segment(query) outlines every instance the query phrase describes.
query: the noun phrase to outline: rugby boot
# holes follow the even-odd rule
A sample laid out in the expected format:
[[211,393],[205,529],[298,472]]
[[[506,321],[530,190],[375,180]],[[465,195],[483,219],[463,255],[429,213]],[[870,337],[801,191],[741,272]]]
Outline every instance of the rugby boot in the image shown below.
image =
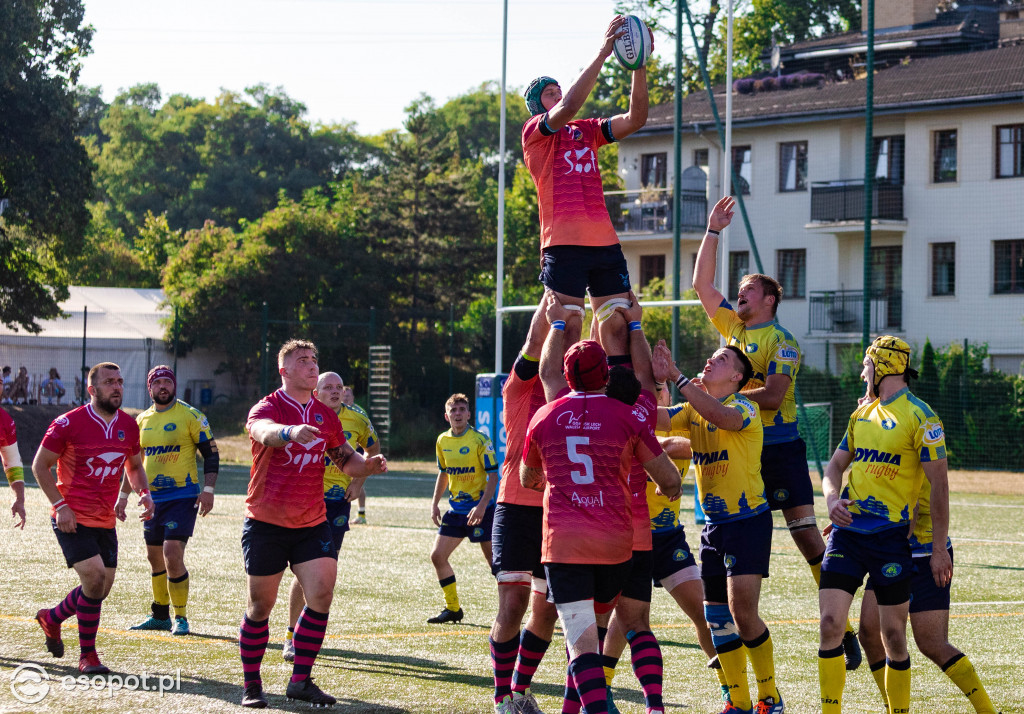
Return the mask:
[[261,683],[257,682],[248,685],[244,687],[243,696],[241,702],[241,707],[256,708],[267,708],[268,702],[263,692]]
[[52,622],[49,617],[48,609],[40,609],[36,614],[36,619],[44,633],[46,649],[50,652],[53,657],[60,658],[64,655],[64,646],[61,636],[61,624]]
[[842,642],[842,646],[844,651],[845,667],[847,671],[852,671],[857,669],[862,663],[862,652],[859,642],[855,633],[851,631],[847,631],[844,635]]
[[176,616],[172,627],[171,634],[177,636],[190,635],[190,627],[187,618],[183,616]]
[[90,675],[98,675],[109,674],[110,670],[100,662],[97,652],[93,651],[81,655],[78,667],[79,671],[83,674]]
[[171,619],[159,619],[150,614],[146,619],[139,623],[130,627],[129,630],[140,631],[172,631],[172,623]]
[[518,711],[513,703],[512,695],[507,695],[499,702],[495,702],[494,709],[495,714],[514,714]]
[[331,707],[338,701],[333,697],[323,692],[313,681],[311,677],[307,677],[297,682],[290,681],[286,690],[286,697],[290,700],[295,700],[307,702],[313,707]]
[[514,712],[518,714],[543,714],[535,697],[528,686],[523,692],[513,692],[512,697],[514,708]]
[[462,609],[454,611],[444,608],[439,615],[428,619],[428,624],[440,624],[452,622],[453,623],[461,621],[463,618],[464,614]]
[[294,662],[295,656],[295,647],[293,639],[286,639],[282,651],[282,656],[285,661],[290,662]]
[[772,697],[767,697],[758,701],[755,706],[754,709],[755,714],[783,714],[784,710],[784,705],[780,695],[778,702]]

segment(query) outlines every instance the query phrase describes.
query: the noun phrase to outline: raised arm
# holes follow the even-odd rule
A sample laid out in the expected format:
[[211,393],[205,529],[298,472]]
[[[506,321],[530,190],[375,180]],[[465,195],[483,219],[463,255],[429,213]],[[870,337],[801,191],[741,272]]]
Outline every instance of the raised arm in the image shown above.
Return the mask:
[[545,317],[551,327],[543,345],[539,369],[539,375],[544,389],[546,401],[551,401],[562,391],[569,388],[563,372],[563,363],[566,350],[568,346],[566,342],[566,322],[580,319],[577,313],[562,306],[553,294],[548,294],[546,298]]
[[612,117],[611,122],[612,134],[616,140],[620,140],[636,132],[646,124],[648,116],[649,102],[646,68],[642,67],[632,72],[630,102],[626,113]]
[[[613,50],[615,39],[625,31],[625,16],[615,15],[605,32],[602,45],[598,53],[582,71],[563,94],[562,99],[548,112],[546,122],[550,129],[557,132],[576,116],[591,93],[606,59],[610,56]],[[646,94],[646,78],[643,88]]]
[[[671,358],[671,354],[664,340],[660,340],[655,349],[656,359],[668,365],[666,372],[668,379],[676,383],[682,397],[693,406],[696,411],[709,422],[717,427],[731,431],[740,431],[744,426],[744,418],[738,409],[723,404],[717,399],[708,394],[700,387],[687,379],[684,384],[679,384],[680,372]],[[659,413],[659,425],[662,419]]]
[[724,298],[714,285],[717,263],[717,255],[719,242],[718,233],[731,223],[735,201],[731,196],[726,196],[715,205],[708,219],[708,231],[703,238],[699,249],[693,277],[693,286],[709,318],[713,317]]
[[655,379],[652,364],[652,352],[641,325],[643,311],[635,294],[631,290],[629,296],[632,305],[628,308],[618,308],[623,314],[627,323],[629,342],[630,356],[635,374],[640,382],[642,389],[655,393]]

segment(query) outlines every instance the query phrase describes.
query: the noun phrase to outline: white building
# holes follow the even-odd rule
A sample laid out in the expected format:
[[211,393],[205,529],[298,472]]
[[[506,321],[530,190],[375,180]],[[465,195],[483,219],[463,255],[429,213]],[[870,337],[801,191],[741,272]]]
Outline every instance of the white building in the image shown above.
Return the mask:
[[[875,178],[872,242],[871,334],[895,333],[919,348],[928,337],[937,347],[965,340],[988,344],[994,368],[1016,374],[1024,361],[1024,3],[962,2],[958,11],[936,15],[936,0],[877,0],[872,173]],[[734,82],[732,162],[744,186],[744,198],[764,271],[780,280],[786,292],[777,317],[801,342],[807,363],[819,368],[836,363],[839,348],[860,342],[863,304],[863,180],[865,163],[865,34],[857,31],[779,49],[780,69]],[[646,128],[621,142],[619,161],[628,194],[608,197],[634,282],[642,287],[651,277],[671,277],[672,254],[673,104],[652,107]],[[682,178],[683,189],[697,176],[698,190],[683,210],[680,288],[688,289],[707,209],[723,193],[723,153],[707,95],[701,91],[683,99],[682,168],[698,166],[707,173],[706,205],[699,189],[704,178],[692,168]],[[728,232],[732,296],[739,275],[757,271],[739,212]],[[715,88],[715,101],[724,121],[725,87]]]

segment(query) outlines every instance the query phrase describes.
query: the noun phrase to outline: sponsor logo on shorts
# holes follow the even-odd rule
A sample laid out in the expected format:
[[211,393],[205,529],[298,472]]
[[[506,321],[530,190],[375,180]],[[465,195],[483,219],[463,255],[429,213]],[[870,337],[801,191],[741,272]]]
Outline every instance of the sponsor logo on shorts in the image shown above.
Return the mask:
[[163,524],[164,528],[172,530],[178,527],[178,523],[175,521],[169,521]]
[[163,429],[168,432],[172,432],[176,430],[177,426],[176,424],[172,422],[164,425]]
[[788,490],[780,488],[781,489],[777,489],[773,492],[773,496],[776,501],[783,501],[788,500],[790,494]]
[[469,454],[471,450],[469,446],[464,446],[459,449],[459,453],[463,455],[465,455]]
[[684,549],[676,549],[673,554],[672,557],[674,561],[679,562],[685,561],[689,556],[689,552]]
[[723,561],[726,568],[730,569],[734,567],[736,563],[736,557],[730,554],[726,554]]
[[881,567],[881,572],[885,577],[890,578],[896,577],[902,573],[902,567],[899,563],[891,562],[893,563],[888,563]]
[[890,418],[886,418],[881,421],[881,425],[883,429],[887,430],[891,430],[895,428],[896,424],[895,420]]
[[478,527],[473,529],[473,537],[476,538],[482,537],[483,533],[483,529]]
[[348,517],[344,515],[340,515],[333,520],[333,525],[338,527],[342,527],[347,523]]
[[826,558],[834,558],[843,559],[845,556],[841,553],[837,552],[833,552],[831,553],[827,553],[823,556]]
[[321,552],[327,553],[331,552],[333,548],[333,542],[329,540],[327,541],[320,541]]

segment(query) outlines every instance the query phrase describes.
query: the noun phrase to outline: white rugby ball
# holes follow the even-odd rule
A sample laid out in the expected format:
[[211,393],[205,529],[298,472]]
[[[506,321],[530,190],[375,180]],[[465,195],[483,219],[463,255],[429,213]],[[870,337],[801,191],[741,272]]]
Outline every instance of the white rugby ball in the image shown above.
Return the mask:
[[622,66],[628,70],[634,71],[644,66],[651,54],[652,44],[651,34],[643,21],[635,15],[626,15],[625,33],[616,39],[614,45],[614,54]]

